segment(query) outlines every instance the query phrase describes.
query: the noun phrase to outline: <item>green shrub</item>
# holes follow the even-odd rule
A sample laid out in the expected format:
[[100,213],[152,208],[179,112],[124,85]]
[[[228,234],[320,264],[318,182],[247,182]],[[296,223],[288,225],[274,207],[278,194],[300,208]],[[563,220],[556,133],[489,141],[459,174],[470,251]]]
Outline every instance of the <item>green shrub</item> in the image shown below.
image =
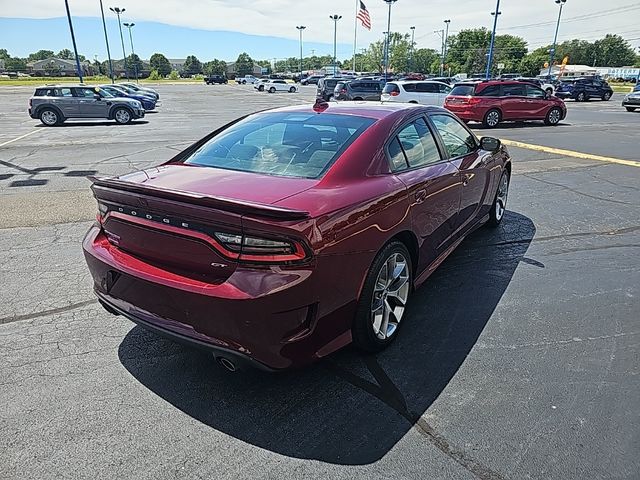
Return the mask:
[[168,77],[171,80],[178,80],[180,77],[177,71],[176,70],[172,70]]
[[159,71],[155,69],[151,71],[149,76],[149,80],[158,80],[161,78],[158,72]]

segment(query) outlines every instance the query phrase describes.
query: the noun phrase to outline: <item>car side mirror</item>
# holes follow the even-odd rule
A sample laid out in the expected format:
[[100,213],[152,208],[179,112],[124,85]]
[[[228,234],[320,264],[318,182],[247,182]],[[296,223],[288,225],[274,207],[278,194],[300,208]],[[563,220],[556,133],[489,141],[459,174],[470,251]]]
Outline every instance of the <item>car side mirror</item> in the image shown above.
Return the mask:
[[482,137],[480,140],[480,145],[483,150],[491,152],[496,152],[500,149],[501,143],[499,139],[492,137]]
[[101,100],[102,97],[98,94],[94,94],[94,96],[93,96],[95,100],[99,100],[97,101]]

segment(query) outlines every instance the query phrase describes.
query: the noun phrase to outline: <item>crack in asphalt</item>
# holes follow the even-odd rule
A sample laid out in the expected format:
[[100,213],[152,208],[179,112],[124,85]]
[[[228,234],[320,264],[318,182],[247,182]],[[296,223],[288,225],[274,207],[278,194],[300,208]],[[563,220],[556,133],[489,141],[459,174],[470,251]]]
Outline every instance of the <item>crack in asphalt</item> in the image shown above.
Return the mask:
[[530,179],[536,181],[549,185],[556,186],[576,194],[582,196],[606,202],[632,206],[636,206],[636,204],[631,203],[617,200],[609,199],[595,195],[588,194],[575,189],[566,185],[537,178],[530,174],[522,173],[520,175]]
[[26,314],[0,318],[0,325],[24,320],[28,320],[48,315],[51,315],[65,312],[83,307],[95,303],[94,299],[74,303],[63,307],[60,307]]
[[408,408],[404,396],[389,377],[374,355],[367,355],[362,357],[367,368],[378,383],[377,385],[347,370],[329,359],[326,362],[326,368],[353,386],[377,398],[391,408],[408,421],[421,436],[443,453],[479,479],[484,480],[504,480],[503,476],[472,458],[468,457],[465,452],[450,444],[445,437],[439,434],[421,415],[411,412]]

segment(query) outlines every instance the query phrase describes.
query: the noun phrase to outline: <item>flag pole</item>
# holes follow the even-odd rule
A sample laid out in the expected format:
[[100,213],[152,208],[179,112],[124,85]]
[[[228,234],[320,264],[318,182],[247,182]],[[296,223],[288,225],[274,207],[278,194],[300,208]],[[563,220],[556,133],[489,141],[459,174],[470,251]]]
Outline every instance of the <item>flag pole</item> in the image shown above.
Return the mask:
[[355,0],[355,4],[356,8],[355,10],[354,27],[354,37],[353,64],[352,68],[354,73],[356,72],[356,62],[357,40],[357,29],[358,19],[357,17],[359,9],[359,1],[361,0]]

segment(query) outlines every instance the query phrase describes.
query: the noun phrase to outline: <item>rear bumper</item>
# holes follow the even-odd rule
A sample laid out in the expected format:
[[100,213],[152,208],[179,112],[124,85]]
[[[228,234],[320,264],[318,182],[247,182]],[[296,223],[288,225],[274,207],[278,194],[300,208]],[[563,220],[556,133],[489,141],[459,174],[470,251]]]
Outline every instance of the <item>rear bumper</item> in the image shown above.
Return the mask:
[[556,91],[555,94],[555,96],[562,99],[573,98],[573,92],[560,92]]
[[[292,267],[257,267],[239,266],[224,282],[217,284],[200,282],[170,274],[111,245],[96,224],[88,231],[83,243],[85,258],[94,281],[94,290],[99,299],[118,313],[141,325],[182,342],[209,349],[221,356],[241,358],[242,363],[256,364],[259,368],[275,370],[304,366],[350,343],[351,337],[350,329],[355,310],[357,296],[365,269],[358,275],[358,269],[342,274],[340,285],[335,285],[336,272],[344,270],[342,257],[321,257],[312,265]],[[370,263],[369,255],[357,254],[349,263],[354,265]]]
[[484,115],[484,111],[480,111],[476,109],[472,109],[467,106],[444,105],[444,109],[445,108],[463,120],[468,121],[482,122]]
[[624,99],[622,102],[622,106],[627,107],[636,107],[640,108],[640,98],[636,99]]

